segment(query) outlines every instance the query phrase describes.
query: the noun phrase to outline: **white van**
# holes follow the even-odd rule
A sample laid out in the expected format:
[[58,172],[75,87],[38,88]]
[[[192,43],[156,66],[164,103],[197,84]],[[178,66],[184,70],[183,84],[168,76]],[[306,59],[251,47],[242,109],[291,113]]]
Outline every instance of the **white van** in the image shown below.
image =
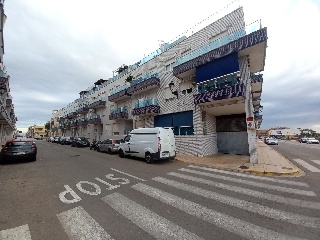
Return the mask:
[[119,156],[122,157],[129,156],[133,156],[137,157],[144,158],[147,163],[151,163],[155,160],[168,159],[174,159],[176,152],[175,138],[174,137],[173,130],[170,128],[155,127],[157,128],[140,128],[132,130],[121,142],[119,146]]

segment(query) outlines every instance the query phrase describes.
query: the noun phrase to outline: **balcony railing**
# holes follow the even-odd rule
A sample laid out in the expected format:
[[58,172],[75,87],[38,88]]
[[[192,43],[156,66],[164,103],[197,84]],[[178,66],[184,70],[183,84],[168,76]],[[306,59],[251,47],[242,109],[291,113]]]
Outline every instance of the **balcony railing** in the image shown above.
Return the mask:
[[160,107],[157,99],[141,99],[135,104],[135,108],[131,111],[132,115],[137,115],[150,114],[154,113],[156,114],[160,113]]
[[109,120],[122,119],[128,119],[128,107],[122,107],[115,109],[111,110],[111,114],[109,116]]
[[90,116],[88,122],[88,124],[100,124],[101,123],[101,119],[100,115],[92,115],[94,116]]
[[110,92],[110,94],[108,98],[109,101],[121,100],[122,99],[128,98],[134,93],[143,89],[151,89],[152,87],[156,87],[155,88],[160,86],[160,81],[159,77],[157,73],[153,73],[155,74],[148,74],[142,77],[132,81],[131,83],[120,87]]
[[201,94],[205,93],[206,92],[210,92],[222,89],[233,86],[238,83],[239,83],[240,80],[237,74],[240,72],[235,72],[223,76],[205,81],[202,82],[198,84],[198,93]]
[[105,97],[101,97],[98,99],[96,99],[90,103],[89,103],[88,107],[91,108],[93,108],[104,107],[106,103],[106,99]]
[[215,90],[213,89],[208,89],[202,93],[200,93],[196,95],[194,95],[194,103],[197,104],[222,100],[224,99],[228,99],[236,97],[244,96],[244,84],[234,84],[236,85]]
[[258,20],[246,26],[245,29],[240,29],[228,35],[222,37],[214,41],[209,44],[202,47],[190,53],[183,56],[176,61],[176,66],[177,66],[191,60],[208,52],[218,48],[242,37],[248,34],[258,30],[261,28],[261,24],[260,20]]
[[83,106],[79,108],[78,107],[77,113],[82,114],[80,113],[85,113],[89,111],[89,105],[85,105]]
[[79,121],[79,125],[84,126],[84,125],[88,125],[89,121],[87,118],[81,118]]

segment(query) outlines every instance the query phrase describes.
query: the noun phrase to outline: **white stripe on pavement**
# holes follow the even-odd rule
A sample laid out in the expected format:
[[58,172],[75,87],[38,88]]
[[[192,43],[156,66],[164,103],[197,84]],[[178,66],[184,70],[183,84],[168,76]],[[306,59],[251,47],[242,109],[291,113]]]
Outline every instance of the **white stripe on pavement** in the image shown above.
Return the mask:
[[255,182],[251,182],[251,181],[228,177],[215,174],[208,173],[199,171],[182,168],[181,167],[180,171],[197,174],[199,175],[206,176],[214,178],[233,182],[245,184],[252,186],[273,190],[290,193],[295,194],[310,196],[316,196],[316,194],[312,191],[303,190],[290,188],[284,187]]
[[236,192],[242,194],[259,198],[284,204],[300,207],[315,209],[319,210],[320,208],[320,203],[318,202],[306,201],[298,199],[288,198],[264,192],[261,192],[245,188],[230,185],[216,182],[196,177],[194,177],[183,174],[171,172],[167,174],[173,176],[180,178],[196,182],[223,189],[230,191]]
[[312,172],[320,172],[320,169],[319,169],[315,167],[303,160],[299,159],[293,159],[293,160],[305,168]]
[[313,162],[320,165],[320,160],[312,160]]
[[216,169],[191,165],[190,165],[187,167],[204,170],[221,173],[230,175],[248,178],[251,178],[260,180],[273,182],[282,183],[290,185],[294,185],[298,186],[309,187],[308,184],[301,182],[291,181],[287,180],[277,179],[269,177],[265,177],[252,175],[241,173],[227,171]]
[[210,191],[200,188],[192,186],[186,184],[160,177],[154,177],[153,180],[170,186],[182,190],[220,202],[226,204],[257,214],[274,219],[288,222],[294,224],[305,226],[305,227],[320,228],[320,218],[314,218],[288,212],[283,211],[258,204],[251,202],[224,195]]
[[179,239],[183,240],[190,239],[203,239],[196,235],[186,230],[164,218],[156,214],[144,207],[138,204],[122,195],[118,193],[114,193],[101,198],[105,202],[122,215],[153,236],[157,239]]
[[109,168],[112,170],[123,174],[131,177],[137,179],[141,181],[148,181],[143,179],[142,179],[138,177],[132,175],[118,170],[113,168]]
[[104,239],[104,240],[109,239],[111,240],[112,238],[82,207],[80,206],[56,215],[59,220],[65,231],[70,239],[78,240],[79,239],[93,239],[97,240]]
[[283,240],[286,239],[290,240],[295,239],[299,239],[270,230],[241,220],[227,215],[213,210],[193,202],[186,200],[174,195],[141,183],[139,183],[131,187],[164,203],[181,210],[193,216],[195,216],[201,219],[240,236],[250,239],[279,239]]
[[32,240],[29,229],[28,225],[24,225],[14,228],[0,231],[0,240]]

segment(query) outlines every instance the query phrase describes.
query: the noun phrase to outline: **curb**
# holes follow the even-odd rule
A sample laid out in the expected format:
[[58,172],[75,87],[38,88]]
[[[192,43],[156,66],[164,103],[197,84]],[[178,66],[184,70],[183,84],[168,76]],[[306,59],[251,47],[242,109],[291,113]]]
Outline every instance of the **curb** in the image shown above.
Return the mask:
[[[213,167],[219,169],[233,171],[247,173],[257,174],[261,175],[276,176],[297,176],[302,175],[301,170],[294,165],[295,166],[297,170],[296,170],[292,172],[274,172],[262,170],[241,169],[239,165],[239,167],[235,169],[236,168],[229,168],[217,167],[212,165],[202,164],[204,163],[191,162],[176,158],[174,160],[181,162],[192,163],[196,164],[205,165],[209,167]],[[285,159],[288,161],[290,160]]]

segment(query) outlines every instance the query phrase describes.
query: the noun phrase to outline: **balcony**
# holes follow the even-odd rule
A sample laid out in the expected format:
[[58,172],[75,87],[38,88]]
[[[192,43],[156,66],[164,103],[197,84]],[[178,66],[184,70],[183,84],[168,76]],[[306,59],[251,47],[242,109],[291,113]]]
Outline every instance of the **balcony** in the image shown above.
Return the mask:
[[98,99],[96,99],[90,103],[89,102],[88,108],[96,108],[105,107],[106,103],[106,99],[105,97],[101,97]]
[[221,88],[215,89],[211,86],[207,88],[198,94],[194,96],[194,103],[197,104],[222,100],[227,99],[244,96],[244,84],[235,84],[232,86],[228,86]]
[[78,125],[78,120],[74,120],[70,122],[70,126],[73,127],[77,127]]
[[160,107],[158,104],[158,100],[156,99],[145,99],[147,100],[141,99],[140,101],[135,104],[135,108],[131,112],[133,116],[140,115],[149,115],[156,114],[160,113]]
[[89,117],[88,124],[101,124],[101,119],[100,115],[96,115],[98,114],[94,115],[93,115]]
[[81,118],[79,121],[79,125],[84,126],[88,125],[89,121],[89,120],[85,118]]
[[185,60],[178,60],[175,67],[173,69],[173,75],[179,78],[182,78],[186,75],[190,75],[198,67],[206,64],[211,62],[215,60],[226,56],[232,53],[239,52],[241,56],[246,55],[251,59],[251,63],[250,72],[258,72],[263,70],[264,62],[265,58],[265,54],[267,35],[267,28],[263,28],[241,37],[241,34],[238,35],[240,38],[228,42],[226,41],[222,41],[223,45],[220,46],[213,43],[209,45],[203,47],[189,54],[189,57],[184,56]]
[[109,116],[109,120],[124,119],[128,119],[129,114],[128,113],[128,107],[122,107],[115,109],[111,110],[111,114]]
[[85,105],[81,106],[79,109],[78,107],[77,113],[80,114],[89,112],[89,105]]
[[157,73],[153,73],[151,74],[147,74],[134,80],[128,84],[120,87],[110,92],[110,94],[108,98],[109,101],[114,102],[129,98],[132,94],[140,93],[146,91],[148,91],[152,89],[156,89],[160,87],[160,81],[159,77]]

